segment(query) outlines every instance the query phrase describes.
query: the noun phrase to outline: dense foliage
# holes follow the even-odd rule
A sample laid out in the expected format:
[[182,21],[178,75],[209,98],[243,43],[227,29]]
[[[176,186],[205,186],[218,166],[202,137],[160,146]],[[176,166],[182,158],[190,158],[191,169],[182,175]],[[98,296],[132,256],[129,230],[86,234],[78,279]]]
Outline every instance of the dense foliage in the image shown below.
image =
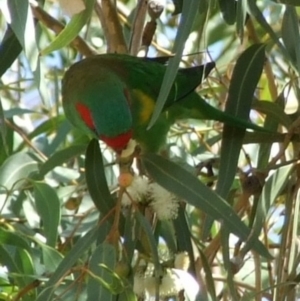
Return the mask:
[[[89,300],[294,300],[300,298],[297,288],[300,279],[298,231],[299,193],[299,91],[298,76],[300,65],[299,0],[265,1],[243,0],[175,0],[171,1],[97,0],[8,0],[0,1],[2,38],[0,46],[0,215],[0,300]],[[248,131],[212,121],[191,119],[187,116],[172,126],[164,151],[158,154],[141,153],[131,162],[123,162],[111,149],[72,126],[64,116],[61,97],[61,80],[67,68],[82,58],[106,52],[155,57],[169,56],[168,65],[150,125],[154,124],[161,111],[179,67],[189,67],[215,60],[217,66],[197,90],[206,101],[238,118],[251,121],[267,131]]]

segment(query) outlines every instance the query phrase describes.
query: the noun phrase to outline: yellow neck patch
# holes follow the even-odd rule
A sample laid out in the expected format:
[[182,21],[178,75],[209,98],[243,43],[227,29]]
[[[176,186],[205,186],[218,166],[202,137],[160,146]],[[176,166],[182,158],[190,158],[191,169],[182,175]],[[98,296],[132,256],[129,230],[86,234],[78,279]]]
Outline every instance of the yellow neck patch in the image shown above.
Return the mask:
[[151,117],[155,106],[155,102],[154,99],[140,90],[134,89],[136,90],[132,90],[132,94],[133,96],[140,104],[139,109],[140,107],[139,114],[139,122],[142,123],[148,123]]

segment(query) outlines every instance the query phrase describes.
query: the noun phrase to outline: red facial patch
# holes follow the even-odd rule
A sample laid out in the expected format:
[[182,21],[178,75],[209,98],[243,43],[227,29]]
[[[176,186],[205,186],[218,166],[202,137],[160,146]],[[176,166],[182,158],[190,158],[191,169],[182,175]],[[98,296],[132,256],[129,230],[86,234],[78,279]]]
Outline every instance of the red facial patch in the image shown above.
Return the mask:
[[132,137],[132,132],[131,130],[127,132],[113,138],[101,135],[100,138],[102,140],[110,147],[114,149],[116,151],[120,151],[124,149],[127,145],[129,141]]
[[76,109],[85,123],[90,129],[94,130],[95,127],[94,124],[89,108],[85,105],[81,103],[76,103]]

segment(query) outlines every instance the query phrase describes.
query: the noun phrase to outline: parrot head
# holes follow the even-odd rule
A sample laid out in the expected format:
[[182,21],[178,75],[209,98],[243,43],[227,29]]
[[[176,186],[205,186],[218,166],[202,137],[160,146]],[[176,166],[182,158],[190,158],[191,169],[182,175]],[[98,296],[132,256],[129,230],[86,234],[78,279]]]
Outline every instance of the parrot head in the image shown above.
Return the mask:
[[[81,72],[80,64],[71,67],[64,78],[62,93],[63,97],[63,104],[66,115],[72,124],[83,129],[83,130],[91,132],[117,152],[122,151],[127,145],[132,136],[132,117],[130,107],[130,95],[125,84],[117,77],[112,73],[107,70],[99,70],[99,65],[96,72],[95,66],[90,65],[90,69],[85,69],[85,73]],[[98,76],[94,77],[95,71]]]

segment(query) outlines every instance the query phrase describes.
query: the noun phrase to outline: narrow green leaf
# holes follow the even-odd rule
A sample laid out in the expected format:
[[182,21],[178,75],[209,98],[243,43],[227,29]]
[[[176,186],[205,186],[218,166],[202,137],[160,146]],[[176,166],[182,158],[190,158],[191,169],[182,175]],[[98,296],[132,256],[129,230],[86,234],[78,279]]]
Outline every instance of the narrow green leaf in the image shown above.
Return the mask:
[[282,25],[282,39],[287,50],[291,58],[296,66],[297,66],[298,74],[300,74],[300,55],[299,51],[300,47],[300,40],[298,16],[295,8],[291,6],[287,6],[285,12],[283,16]]
[[66,275],[69,270],[82,255],[85,251],[86,252],[97,239],[98,234],[98,230],[101,231],[101,227],[97,228],[89,231],[86,235],[79,239],[60,264],[50,278],[46,284],[44,288],[37,297],[36,301],[49,301],[54,299],[52,297],[55,289],[55,285]]
[[28,251],[32,249],[31,248],[28,241],[23,238],[25,237],[23,237],[16,232],[8,231],[1,227],[0,230],[0,244],[3,245],[8,245],[15,246],[18,248],[20,248],[28,250]]
[[[20,274],[20,270],[19,270],[18,266],[13,257],[13,253],[8,251],[9,249],[2,245],[0,245],[0,260],[1,264],[7,268],[9,272],[9,273],[13,273]],[[26,283],[22,277],[15,277],[14,280],[19,287],[25,287],[26,285]]]
[[[6,142],[7,126],[6,128],[4,113],[2,105],[2,102],[0,98],[0,134],[2,142],[2,143],[4,150],[8,156],[8,146]],[[1,50],[1,46],[0,48]]]
[[[252,106],[253,109],[267,115],[266,119],[269,118],[277,124],[277,126],[273,127],[267,126],[268,129],[276,131],[278,124],[280,124],[287,128],[291,126],[292,122],[291,118],[284,112],[284,108],[277,103],[277,100],[276,102],[264,101],[255,101]],[[283,97],[283,95],[279,95],[279,97]],[[266,123],[265,126],[266,128]]]
[[44,153],[49,156],[53,154],[60,146],[65,144],[66,138],[67,136],[74,128],[70,123],[68,120],[64,120],[58,128],[57,126],[57,132],[56,130],[55,136],[51,142],[47,146],[44,150]]
[[73,158],[83,153],[86,148],[86,145],[74,145],[59,151],[53,154],[45,163],[41,165],[39,174],[41,177],[45,176],[48,172],[54,169],[54,167],[59,166]]
[[56,245],[58,233],[58,228],[60,221],[60,202],[57,195],[56,191],[52,187],[45,183],[37,182],[33,182],[34,190],[34,194],[36,207],[39,214],[42,220],[44,233],[47,240],[47,244],[50,246],[55,247]]
[[231,264],[230,260],[231,256],[229,245],[229,233],[227,229],[221,228],[221,237],[222,253],[225,269],[227,270],[226,281],[228,291],[232,298],[232,300],[239,300],[236,286],[234,282],[234,278],[233,269],[231,268]]
[[192,26],[195,18],[198,12],[199,2],[198,0],[190,0],[188,1],[183,1],[183,6],[182,15],[180,19],[180,22],[173,49],[174,56],[170,59],[162,82],[161,87],[153,113],[151,119],[149,123],[148,128],[152,127],[158,118],[164,106],[166,100],[172,87],[174,80],[175,80],[178,68],[182,55],[185,43],[191,31]]
[[201,261],[205,275],[207,289],[210,295],[212,301],[217,301],[218,299],[217,300],[216,290],[213,277],[212,275],[212,271],[205,255],[202,251],[203,250],[199,250],[201,259]]
[[[43,135],[49,134],[55,132],[56,132],[57,129],[66,119],[64,115],[58,115],[54,117],[46,120],[46,121],[43,122],[37,127],[28,135],[28,139],[32,139],[42,134]],[[19,147],[18,146],[17,151],[19,151],[24,148],[25,144],[26,143],[21,143]]]
[[32,139],[37,136],[43,134],[50,133],[56,130],[66,119],[64,115],[59,115],[52,118],[48,119],[35,128],[33,132],[31,132],[28,136],[29,139]]
[[[22,275],[22,278],[25,284],[27,285],[31,283],[32,281],[32,277],[36,274],[31,256],[30,256],[29,252],[23,249],[18,248],[16,251],[15,258],[15,262],[18,267],[19,273],[23,274]],[[32,290],[30,297],[28,294],[26,300],[32,300],[32,297],[36,298],[36,290]]]
[[[247,120],[249,115],[254,94],[256,88],[262,72],[265,60],[265,45],[259,44],[254,44],[243,52],[237,60],[230,83],[225,111],[234,116]],[[224,127],[221,148],[219,175],[216,188],[216,192],[222,197],[226,199],[229,193],[236,174],[236,171],[241,148],[246,130],[244,129],[234,128],[225,124]],[[228,249],[229,247],[228,243],[230,229],[222,229],[221,234],[223,246],[222,247],[224,258],[224,263],[229,261]],[[209,218],[206,222],[206,229],[210,229],[210,225],[212,222]],[[235,294],[234,290],[234,285],[230,282],[231,293]],[[252,236],[254,240],[258,241],[258,233],[256,237]],[[227,270],[230,269],[229,262],[225,267]]]
[[278,35],[277,35],[269,24],[266,20],[264,16],[258,7],[256,1],[251,0],[247,0],[248,8],[248,12],[250,15],[254,17],[259,24],[270,37],[280,50],[284,56],[288,59],[290,59],[288,53],[283,45],[279,39]]
[[[28,0],[21,1],[15,0],[4,0],[0,2],[0,7],[5,18],[7,23],[8,23],[18,39],[24,50],[32,71],[36,70],[39,56],[38,49],[35,38],[35,30],[34,21],[31,9]],[[14,43],[16,46],[18,44]],[[17,46],[17,50],[19,49]]]
[[[178,251],[176,243],[176,234],[174,230],[174,226],[172,222],[173,221],[165,220],[159,220],[155,229],[155,236],[163,238],[169,250],[174,254]],[[180,236],[179,234],[180,239],[182,238],[181,234]]]
[[[187,252],[189,256],[189,258],[191,262],[195,262],[193,247],[191,239],[191,235],[185,211],[183,208],[180,208],[177,218],[173,221],[176,236],[177,240],[177,252]],[[194,265],[192,265],[191,268],[192,269],[195,274],[196,270]]]
[[97,247],[93,253],[90,260],[89,265],[89,269],[97,278],[90,275],[89,276],[87,284],[87,301],[92,301],[113,300],[113,288],[109,289],[113,282],[113,274],[116,264],[117,259],[116,256],[116,252],[115,248],[111,245],[104,242]]
[[139,223],[141,227],[144,231],[146,235],[149,242],[149,245],[151,249],[152,257],[156,273],[156,277],[159,273],[160,275],[161,268],[159,260],[158,250],[157,243],[155,240],[152,230],[151,225],[150,225],[148,220],[138,211],[136,211],[135,214],[138,224]]
[[25,180],[32,172],[37,171],[38,167],[37,163],[29,154],[25,153],[16,153],[8,158],[3,164],[0,168],[0,186],[2,186],[9,190],[14,186],[14,188],[20,187],[24,182],[19,180]]
[[264,186],[261,196],[261,201],[263,205],[265,213],[275,201],[285,186],[288,180],[292,170],[294,166],[292,165],[288,165],[282,167],[275,171],[267,181],[265,185]]
[[[265,127],[271,130],[277,131],[278,127],[280,123],[287,128],[291,127],[292,121],[288,115],[284,112],[285,100],[283,93],[281,93],[275,101],[274,103],[266,102],[258,102],[259,106],[254,105],[254,107],[263,112],[267,115],[264,122]],[[269,164],[269,160],[273,144],[271,143],[267,143],[267,139],[263,139],[266,143],[259,144],[259,149],[257,163],[257,168],[262,170],[266,168]],[[260,106],[261,105],[263,109],[261,110]]]
[[[262,72],[265,60],[265,45],[261,44],[254,44],[244,51],[237,60],[230,83],[226,107],[225,111],[230,114],[236,117],[247,120],[250,112],[254,94],[256,88]],[[225,124],[224,127],[221,150],[221,154],[219,176],[216,190],[222,197],[226,198],[229,192],[236,173],[236,169],[240,151],[245,133],[245,130],[231,127]]]
[[[0,121],[0,127],[4,127],[2,128],[3,132],[3,136],[1,139],[0,137],[0,141],[2,141],[2,138],[4,139],[3,143],[3,147],[0,147],[0,166],[2,166],[2,165],[8,157],[12,155],[14,151],[14,146],[15,138],[14,140],[15,133],[13,128],[11,127],[7,127],[5,123],[2,126],[1,123],[6,121],[3,118],[2,120],[4,121]],[[12,124],[14,123],[12,119],[8,121]]]
[[33,110],[26,109],[17,107],[12,108],[7,110],[5,110],[4,114],[5,118],[11,118],[15,116],[26,114],[35,113],[33,114],[38,114],[38,112]]
[[248,251],[251,247],[252,242],[253,244],[253,239],[259,235],[261,231],[264,221],[269,210],[271,206],[276,200],[279,195],[284,188],[289,179],[289,175],[290,175],[294,165],[290,165],[284,166],[275,171],[267,181],[264,186],[262,193],[258,202],[257,211],[256,209],[255,219],[252,228],[252,234],[250,238],[246,243],[242,251]]
[[[142,159],[146,169],[150,176],[159,184],[171,192],[177,195],[183,199],[188,203],[202,210],[217,220],[222,221],[222,224],[232,233],[236,235],[244,241],[248,238],[250,231],[248,227],[243,223],[226,201],[203,184],[194,176],[189,173],[179,166],[174,163],[154,154],[145,154]],[[253,249],[263,256],[270,257],[270,255],[264,245],[257,239],[253,245]]]
[[[250,110],[253,99],[254,93],[262,72],[265,59],[265,46],[262,44],[254,44],[243,52],[237,60],[230,83],[226,107],[225,111],[230,114],[241,119],[248,120]],[[220,196],[226,199],[236,174],[236,170],[241,149],[245,134],[245,129],[234,128],[225,124],[224,126],[221,149],[219,174],[216,191]],[[212,217],[208,217],[205,221],[203,235],[206,238],[213,222]]]
[[235,23],[236,19],[236,11],[237,1],[233,0],[219,0],[219,5],[221,13],[225,21],[228,25],[232,25]]
[[174,4],[175,8],[175,9],[173,13],[173,15],[174,15],[178,14],[182,12],[183,4],[183,0],[172,0]]
[[47,271],[47,273],[54,273],[59,265],[62,261],[63,260],[63,256],[54,248],[53,248],[48,245],[44,244],[39,241],[36,241],[37,244],[41,247],[43,256],[43,264],[44,264]]
[[89,143],[86,152],[85,166],[86,172],[86,180],[89,192],[94,203],[98,210],[104,215],[110,211],[114,206],[114,202],[111,196],[107,183],[104,170],[104,166],[101,152],[98,140],[94,139]]
[[254,44],[245,50],[239,57],[234,68],[229,88],[227,101],[226,106],[226,112],[234,115],[244,119],[248,119],[251,106],[256,88],[262,73],[263,67],[266,59],[265,52],[265,44]]
[[62,48],[68,45],[76,38],[83,27],[84,26],[88,23],[88,21],[91,16],[94,7],[95,1],[96,0],[87,0],[83,1],[85,2],[86,9],[79,13],[74,15],[71,20],[67,25],[58,35],[53,41],[53,42],[44,49],[41,51],[41,55],[46,55],[54,51]]
[[22,50],[22,47],[19,41],[9,25],[8,26],[5,33],[0,45],[0,77],[3,77],[2,76],[18,57]]

